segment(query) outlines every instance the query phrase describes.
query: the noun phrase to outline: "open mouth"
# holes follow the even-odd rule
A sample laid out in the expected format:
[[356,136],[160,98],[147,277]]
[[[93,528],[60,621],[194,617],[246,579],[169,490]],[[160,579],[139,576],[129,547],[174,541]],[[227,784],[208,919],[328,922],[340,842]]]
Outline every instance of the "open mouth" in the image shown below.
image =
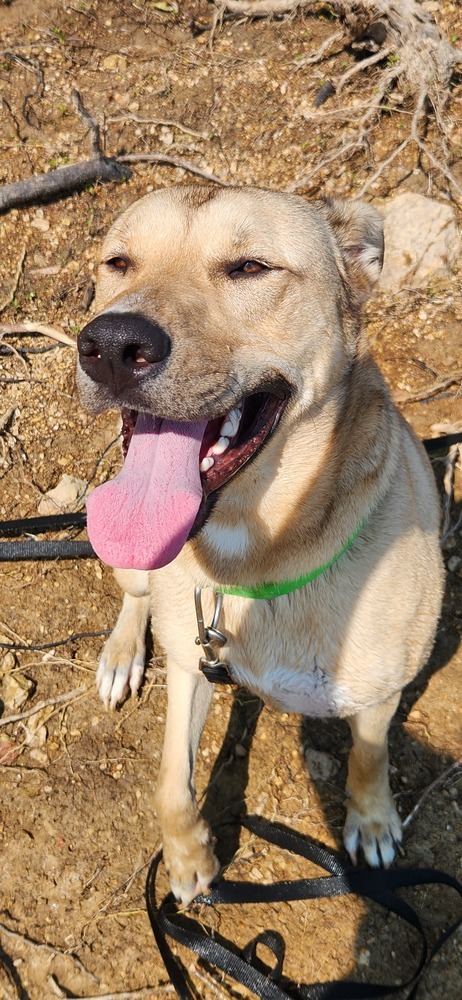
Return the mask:
[[[278,387],[277,392],[261,392],[250,395],[224,416],[209,421],[206,426],[199,454],[199,467],[204,497],[217,490],[227,482],[252,458],[256,455],[275,429],[287,404],[289,396],[288,390]],[[124,457],[126,457],[138,416],[138,411],[126,408],[122,409],[122,446]]]
[[289,387],[276,383],[270,390],[253,393],[221,417],[193,422],[179,422],[128,409],[123,411],[123,446],[125,462],[118,476],[95,489],[87,499],[87,526],[90,539],[98,556],[113,567],[154,570],[166,565],[178,555],[186,541],[193,536],[207,515],[206,500],[225,484],[247,463],[257,455],[278,424],[289,399]]

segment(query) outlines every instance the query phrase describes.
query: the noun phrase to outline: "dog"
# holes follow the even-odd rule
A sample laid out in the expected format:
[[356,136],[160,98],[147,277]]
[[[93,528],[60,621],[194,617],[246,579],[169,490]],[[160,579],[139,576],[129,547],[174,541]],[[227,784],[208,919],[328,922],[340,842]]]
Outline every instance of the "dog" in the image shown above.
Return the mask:
[[361,307],[380,273],[383,255],[382,222],[373,207],[357,201],[315,200],[254,188],[223,188],[197,185],[160,190],[137,201],[115,222],[103,244],[97,287],[97,314],[79,334],[78,386],[84,404],[95,413],[113,407],[124,411],[127,456],[120,476],[93,491],[88,502],[88,532],[98,556],[114,568],[124,594],[122,610],[101,657],[96,679],[103,702],[114,709],[129,688],[136,693],[143,676],[146,628],[151,614],[155,634],[166,651],[168,700],[164,747],[155,800],[172,891],[185,904],[208,886],[218,871],[211,831],[199,812],[194,795],[194,761],[216,679],[222,672],[281,711],[348,719],[353,741],[348,766],[345,846],[354,863],[360,850],[370,866],[390,865],[401,840],[401,824],[389,787],[387,733],[404,685],[413,679],[430,654],[440,609],[443,576],[438,536],[440,513],[433,473],[421,444],[397,410],[360,330]]

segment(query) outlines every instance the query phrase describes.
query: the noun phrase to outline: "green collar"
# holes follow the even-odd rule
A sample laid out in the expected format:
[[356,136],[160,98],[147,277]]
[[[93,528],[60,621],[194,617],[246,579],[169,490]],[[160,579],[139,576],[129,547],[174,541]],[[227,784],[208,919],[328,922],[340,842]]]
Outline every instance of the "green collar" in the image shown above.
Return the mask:
[[274,583],[263,583],[255,587],[234,587],[222,586],[215,588],[219,593],[254,599],[264,599],[269,600],[289,593],[306,585],[314,580],[335,564],[352,545],[358,536],[366,521],[365,517],[358,525],[353,533],[346,542],[340,551],[334,555],[330,561],[322,565],[309,573],[294,580],[283,581]]

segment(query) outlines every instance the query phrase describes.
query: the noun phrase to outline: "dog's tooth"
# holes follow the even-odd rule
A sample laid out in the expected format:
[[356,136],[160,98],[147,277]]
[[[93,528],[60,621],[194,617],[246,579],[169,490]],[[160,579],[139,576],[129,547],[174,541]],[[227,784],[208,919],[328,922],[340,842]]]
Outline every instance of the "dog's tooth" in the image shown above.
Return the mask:
[[234,437],[237,433],[242,415],[242,408],[236,407],[227,414],[220,429],[220,436],[224,436],[230,439]]
[[200,471],[204,473],[208,471],[213,467],[214,461],[213,457],[209,456],[204,458],[201,462],[199,467]]
[[220,429],[220,436],[224,436],[228,438],[232,438],[236,432],[233,424],[229,418],[226,418],[222,425]]
[[213,445],[212,449],[212,453],[218,456],[223,454],[228,448],[230,443],[230,439],[226,436],[221,436],[217,442]]

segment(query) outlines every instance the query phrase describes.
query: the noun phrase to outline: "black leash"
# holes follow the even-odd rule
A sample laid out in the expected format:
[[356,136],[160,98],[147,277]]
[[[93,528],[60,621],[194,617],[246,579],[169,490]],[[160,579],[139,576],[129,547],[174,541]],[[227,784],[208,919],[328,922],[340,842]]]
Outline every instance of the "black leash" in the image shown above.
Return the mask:
[[[462,884],[445,873],[424,868],[359,870],[346,863],[337,855],[311,842],[296,832],[272,824],[256,815],[242,818],[243,825],[260,838],[311,862],[329,872],[328,876],[264,884],[223,880],[213,885],[208,893],[197,897],[194,903],[212,906],[235,904],[270,903],[283,901],[328,898],[353,894],[372,900],[401,918],[416,930],[420,939],[420,955],[413,975],[398,985],[344,981],[307,984],[297,984],[283,975],[284,941],[277,931],[263,931],[242,950],[216,933],[208,934],[199,923],[179,910],[170,892],[159,905],[156,900],[155,885],[161,852],[151,861],[146,882],[146,898],[147,910],[156,942],[171,982],[180,1000],[193,1000],[195,993],[185,970],[170,948],[167,936],[193,951],[212,969],[220,970],[264,1000],[369,1000],[395,993],[410,987],[406,1000],[414,1000],[421,980],[431,961],[462,922],[462,916],[444,932],[430,951],[420,919],[415,910],[394,891],[400,887],[430,884],[447,885],[455,889],[462,900]],[[274,955],[275,963],[272,969],[257,958],[257,946],[264,944]]]
[[[30,537],[27,541],[15,542],[0,542],[0,561],[20,561],[87,558],[97,558],[90,541],[64,539],[39,541]],[[26,534],[33,535],[51,531],[59,531],[66,528],[84,529],[86,525],[86,512],[81,512],[32,517],[0,522],[0,537],[8,537]]]

